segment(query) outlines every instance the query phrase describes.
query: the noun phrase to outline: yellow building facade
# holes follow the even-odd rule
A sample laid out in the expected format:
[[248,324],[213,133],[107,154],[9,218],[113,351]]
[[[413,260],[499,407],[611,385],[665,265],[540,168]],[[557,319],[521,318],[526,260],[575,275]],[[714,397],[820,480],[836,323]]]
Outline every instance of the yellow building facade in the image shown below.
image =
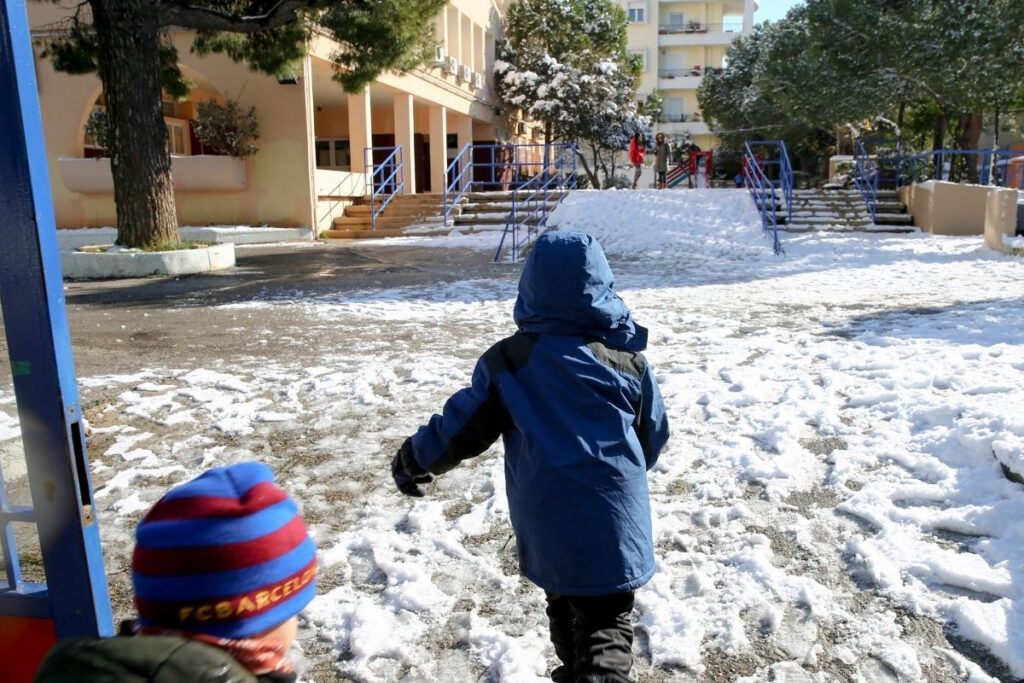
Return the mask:
[[723,68],[728,47],[738,37],[752,31],[757,3],[753,0],[617,0],[626,11],[630,21],[627,38],[629,52],[640,57],[644,64],[640,93],[645,94],[658,89],[664,98],[662,118],[654,126],[655,132],[663,132],[671,139],[689,137],[704,150],[714,148],[716,140],[700,113],[696,92],[703,77],[711,70]]
[[[233,224],[328,227],[348,202],[367,193],[367,170],[374,162],[372,148],[402,147],[406,193],[443,192],[449,162],[467,143],[523,138],[532,130],[502,110],[494,92],[492,70],[496,48],[503,36],[503,19],[509,0],[451,0],[436,17],[437,46],[432,60],[406,75],[384,73],[362,93],[346,93],[334,79],[330,55],[339,47],[326,35],[314,35],[305,58],[293,74],[277,78],[256,73],[222,55],[197,56],[189,52],[193,34],[183,31],[172,33],[183,74],[196,85],[184,101],[164,101],[164,114],[169,136],[179,224],[186,225]],[[116,225],[109,161],[86,135],[85,125],[91,113],[104,103],[98,76],[57,73],[37,48],[36,67],[56,219],[60,228]],[[254,106],[259,123],[259,153],[244,159],[207,154],[192,131],[198,103],[211,99],[221,101],[236,99],[244,110]],[[68,10],[48,3],[27,3],[34,36],[43,39]]]

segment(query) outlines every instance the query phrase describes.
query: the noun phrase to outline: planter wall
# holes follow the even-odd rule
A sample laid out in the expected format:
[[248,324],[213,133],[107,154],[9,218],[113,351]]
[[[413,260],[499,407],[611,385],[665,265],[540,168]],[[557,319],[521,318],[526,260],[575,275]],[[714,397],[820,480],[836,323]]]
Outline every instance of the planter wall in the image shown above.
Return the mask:
[[[246,170],[244,160],[228,156],[196,155],[192,156],[171,156],[172,173],[176,191],[222,191],[246,189]],[[109,158],[58,158],[58,174],[68,190],[84,194],[113,194],[113,182]]]

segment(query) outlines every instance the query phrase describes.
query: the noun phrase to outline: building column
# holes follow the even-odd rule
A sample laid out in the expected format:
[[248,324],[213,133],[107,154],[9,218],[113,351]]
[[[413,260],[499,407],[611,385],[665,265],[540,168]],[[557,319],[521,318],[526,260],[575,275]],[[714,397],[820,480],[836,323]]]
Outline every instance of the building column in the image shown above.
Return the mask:
[[313,86],[314,81],[311,57],[307,54],[304,58],[302,64],[302,85],[304,93],[305,124],[306,130],[305,140],[306,144],[309,207],[308,216],[314,237],[318,234],[318,192],[316,178],[315,111],[314,107]]
[[447,107],[432,105],[429,110],[430,185],[433,193],[443,193],[447,186],[446,170],[448,165],[447,154]]
[[745,0],[744,7],[744,15],[742,32],[744,35],[750,32],[754,25],[754,16],[755,0]]
[[414,99],[411,94],[396,92],[393,97],[395,144],[402,147],[402,159],[404,166],[404,187],[403,194],[416,194],[415,180],[416,176],[415,163],[414,130]]
[[[455,132],[457,135],[457,142],[459,153],[468,144],[473,143],[473,121],[470,116],[460,115],[456,119]],[[463,186],[472,180],[467,173],[463,178]],[[471,156],[463,157],[463,164],[472,162]]]
[[351,173],[364,175],[364,182],[362,190],[366,194],[367,172],[366,155],[365,148],[372,146],[372,126],[370,96],[370,86],[367,86],[362,93],[347,95],[347,101],[349,121],[349,137],[351,164]]

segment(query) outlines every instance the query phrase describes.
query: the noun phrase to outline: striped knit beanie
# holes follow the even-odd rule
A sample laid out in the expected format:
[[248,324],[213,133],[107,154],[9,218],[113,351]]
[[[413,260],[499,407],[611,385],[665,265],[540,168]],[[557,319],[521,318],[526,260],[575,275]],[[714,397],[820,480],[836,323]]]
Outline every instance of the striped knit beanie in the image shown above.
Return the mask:
[[138,525],[132,566],[135,601],[141,624],[229,638],[246,638],[268,631],[300,612],[315,595],[316,551],[293,499],[275,485],[270,467],[250,461],[226,467],[214,468],[165,494]]

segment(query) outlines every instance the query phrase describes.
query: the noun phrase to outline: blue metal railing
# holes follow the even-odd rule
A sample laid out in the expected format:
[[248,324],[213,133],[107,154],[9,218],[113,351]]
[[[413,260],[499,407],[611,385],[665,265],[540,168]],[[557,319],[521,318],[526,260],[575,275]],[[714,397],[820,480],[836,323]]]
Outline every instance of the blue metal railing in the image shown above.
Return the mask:
[[1024,151],[1007,149],[969,150],[958,150],[940,149],[901,157],[901,161],[907,169],[902,185],[931,179],[954,182],[969,182],[972,170],[978,184],[1020,189],[1024,189]]
[[[546,226],[548,217],[553,205],[557,206],[565,197],[568,191],[577,187],[576,162],[577,147],[573,144],[550,146],[549,152],[553,151],[558,153],[540,171],[512,192],[512,207],[493,260],[498,262],[507,237],[511,234],[511,248],[510,259],[513,263],[518,261],[523,244],[529,244],[536,233]],[[527,228],[526,240],[521,240],[520,228],[524,224]]]
[[[762,217],[762,225],[764,233],[772,237],[774,254],[779,255],[785,253],[778,238],[778,226],[781,221],[780,209],[784,209],[787,222],[792,220],[793,173],[791,164],[784,140],[757,140],[745,142],[745,148],[743,170],[745,186],[749,189]],[[755,148],[764,149],[769,154],[755,154]]]
[[879,168],[877,159],[869,155],[863,142],[858,139],[855,143],[853,178],[855,186],[860,194],[871,217],[872,223],[874,223],[877,215],[878,201]]
[[[371,213],[371,229],[375,231],[377,219],[391,202],[405,187],[403,155],[401,146],[395,147],[368,147],[364,149],[364,162],[366,168],[373,168],[370,178],[370,186],[372,190],[370,197]],[[377,164],[373,164],[373,155],[375,151],[381,152],[391,150],[384,160]]]
[[[532,179],[545,164],[544,159],[564,154],[567,149],[575,150],[575,146],[567,143],[561,143],[549,145],[497,143],[493,144],[467,144],[449,164],[445,174],[448,180],[443,199],[443,216],[445,225],[451,225],[451,216],[467,193],[475,191],[507,191],[521,188]],[[575,173],[575,153],[573,153],[573,173]]]

